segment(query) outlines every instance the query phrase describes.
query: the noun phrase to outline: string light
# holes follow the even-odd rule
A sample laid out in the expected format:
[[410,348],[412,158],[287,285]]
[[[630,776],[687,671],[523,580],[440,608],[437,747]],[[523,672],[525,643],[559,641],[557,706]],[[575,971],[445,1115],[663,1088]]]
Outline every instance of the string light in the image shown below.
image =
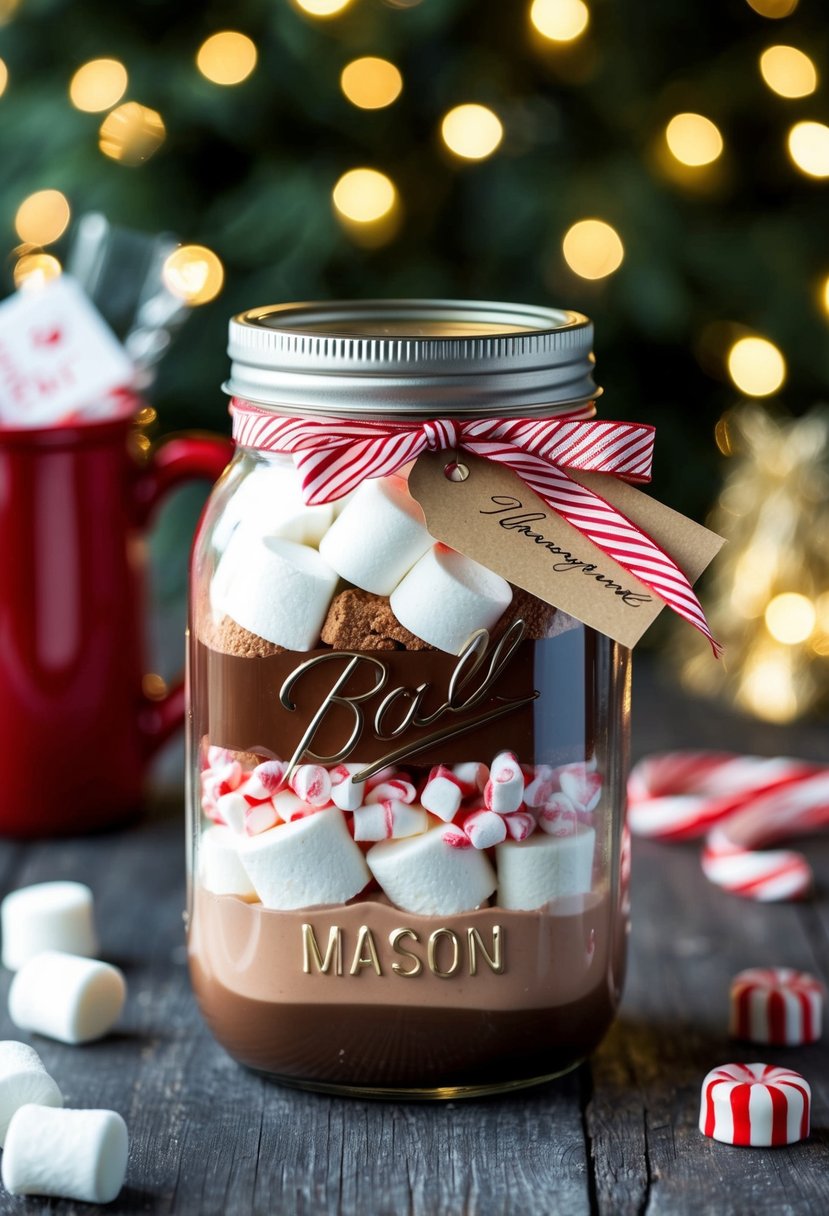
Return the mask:
[[0,95],[1,97],[7,87],[8,79],[8,70],[4,61],[0,58]]
[[820,288],[820,302],[823,309],[829,316],[829,276],[826,276],[822,281]]
[[488,158],[497,148],[503,139],[503,126],[497,115],[489,108],[479,104],[471,103],[456,106],[445,115],[441,124],[441,134],[446,147],[457,156],[462,159],[479,161]]
[[166,133],[162,118],[157,112],[136,102],[127,102],[119,106],[108,114],[102,123],[99,132],[99,148],[103,154],[125,165],[135,166],[144,162],[156,152],[164,140]]
[[216,298],[222,288],[224,280],[224,269],[221,261],[213,251],[203,245],[183,245],[171,253],[166,259],[162,268],[163,281],[170,292],[191,306],[203,305]]
[[53,189],[46,189],[34,193],[25,198],[18,208],[15,218],[15,229],[22,242],[35,246],[44,246],[58,240],[68,225],[71,213],[68,201],[60,191]]
[[790,129],[788,137],[788,149],[790,157],[797,168],[808,176],[823,178],[829,176],[829,126],[815,121],[803,121],[797,123]]
[[403,82],[401,74],[394,64],[383,58],[368,56],[351,61],[342,71],[340,80],[341,88],[346,98],[356,106],[363,109],[379,109],[391,105],[399,96],[402,90]]
[[736,387],[747,396],[762,397],[775,393],[785,381],[787,369],[785,359],[781,351],[774,343],[763,337],[744,337],[737,340],[730,348],[727,358],[728,373]]
[[787,645],[797,645],[807,640],[814,630],[817,617],[815,606],[806,596],[796,593],[784,593],[775,596],[767,605],[764,616],[766,626],[770,634],[778,641]]
[[248,78],[255,68],[257,60],[257,51],[254,42],[246,35],[233,31],[222,31],[208,37],[199,48],[196,57],[196,62],[198,69],[206,79],[215,84],[223,86],[230,86],[238,84]]
[[787,17],[797,8],[798,0],[746,0],[750,7],[760,15],[770,19],[779,19]]
[[530,21],[538,33],[550,41],[566,43],[574,40],[584,33],[589,23],[590,15],[587,5],[581,0],[533,0],[529,14]]
[[623,261],[624,249],[620,236],[611,225],[599,219],[585,219],[574,224],[564,236],[562,246],[564,258],[571,269],[582,278],[593,280],[605,277],[616,271]]
[[311,16],[325,18],[337,16],[345,10],[352,0],[294,0],[295,6]]
[[60,275],[62,271],[61,263],[53,255],[41,252],[25,254],[19,258],[14,267],[13,276],[14,284],[17,289],[25,287],[39,287]]
[[394,209],[397,199],[397,191],[391,179],[381,172],[370,168],[356,168],[345,173],[337,182],[333,191],[333,200],[335,208],[344,218],[357,224],[373,224],[385,217]]
[[0,0],[0,27],[4,25],[11,20],[19,6],[20,0]]
[[810,57],[797,48],[786,45],[776,45],[768,48],[761,54],[759,62],[761,74],[768,87],[777,94],[788,99],[798,98],[812,94],[816,89],[818,80],[816,67]]
[[671,154],[682,164],[693,167],[699,167],[710,164],[720,156],[723,150],[723,139],[718,127],[709,119],[701,114],[686,112],[675,115],[668,123],[665,130],[665,138]]
[[98,112],[109,109],[117,103],[125,93],[128,82],[128,75],[125,67],[120,61],[107,58],[102,58],[86,62],[74,73],[69,86],[69,95],[71,103],[78,109],[85,112]]

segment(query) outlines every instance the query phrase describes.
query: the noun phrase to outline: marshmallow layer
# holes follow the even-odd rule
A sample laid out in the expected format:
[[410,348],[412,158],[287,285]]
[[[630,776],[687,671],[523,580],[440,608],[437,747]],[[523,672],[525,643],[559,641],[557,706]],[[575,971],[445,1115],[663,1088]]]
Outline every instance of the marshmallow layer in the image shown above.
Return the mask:
[[9,989],[9,1014],[13,1023],[20,1028],[71,1044],[85,1043],[100,1038],[110,1030],[121,1013],[126,995],[126,984],[122,972],[109,964],[55,951],[46,951],[33,958],[18,971]]
[[406,573],[431,546],[432,540],[426,529],[422,510],[409,493],[404,480],[398,477],[368,479],[354,493],[320,543],[320,553],[339,575],[361,589],[383,596],[389,595]]
[[245,899],[256,899],[256,892],[239,857],[238,846],[239,837],[228,827],[217,825],[204,830],[201,834],[199,844],[199,874],[202,885],[211,893],[237,895]]
[[126,1172],[128,1153],[128,1133],[123,1118],[114,1111],[53,1109],[40,1105],[24,1105],[13,1116],[8,1131],[2,1159],[2,1181],[7,1191],[14,1195],[42,1195],[103,1204],[114,1200],[122,1188]]
[[11,1118],[20,1107],[29,1104],[52,1107],[62,1107],[63,1097],[57,1084],[47,1072],[37,1052],[27,1044],[12,1040],[0,1041],[0,1147],[3,1147]]
[[512,592],[508,582],[478,563],[443,545],[434,545],[414,566],[391,594],[390,603],[393,613],[404,627],[427,643],[448,653],[457,654],[474,630],[492,627],[511,603]]
[[347,902],[361,891],[371,877],[362,853],[349,834],[342,812],[335,806],[276,827],[241,842],[239,855],[258,896],[265,907],[284,910]]
[[367,853],[368,866],[390,900],[401,910],[424,915],[448,915],[472,910],[485,902],[495,889],[496,875],[485,854],[475,848],[454,846],[445,839],[447,835],[456,840],[464,835],[455,829],[439,826],[419,835],[399,840],[388,840],[377,844]]
[[98,941],[94,923],[92,893],[89,887],[78,882],[55,881],[32,885],[12,892],[4,898],[0,907],[0,923],[2,927],[2,963],[11,970],[17,970],[38,953],[45,950],[56,950],[92,957],[98,950]]
[[317,643],[322,625],[337,582],[337,575],[316,550],[290,541],[269,537],[262,537],[244,544],[243,558],[238,560],[227,586],[217,587],[212,606],[217,615],[226,614],[244,628],[272,643],[290,650],[308,650]]
[[591,887],[595,829],[579,824],[572,835],[556,836],[538,833],[523,841],[507,840],[496,847],[496,861],[498,873],[498,906],[517,910],[533,910],[556,898],[587,893]]
[[255,529],[259,535],[269,535],[316,547],[333,520],[334,510],[332,505],[308,506],[302,498],[299,478],[291,459],[269,458],[257,463],[238,483],[214,527],[212,540],[220,550],[224,550],[231,538],[239,535],[241,530]]

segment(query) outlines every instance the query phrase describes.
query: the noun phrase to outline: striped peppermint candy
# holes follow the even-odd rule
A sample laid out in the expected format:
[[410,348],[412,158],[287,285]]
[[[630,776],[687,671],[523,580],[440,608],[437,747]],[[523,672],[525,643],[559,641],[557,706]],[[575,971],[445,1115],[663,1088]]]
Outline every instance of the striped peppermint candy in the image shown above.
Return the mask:
[[791,1144],[809,1137],[811,1090],[805,1079],[793,1070],[760,1063],[746,1064],[727,1064],[710,1071],[703,1082],[699,1127],[702,1134],[731,1145],[765,1147]]
[[734,1038],[772,1045],[796,1046],[814,1042],[821,1037],[822,1027],[823,987],[817,979],[808,973],[782,967],[745,969],[733,978],[730,989],[730,1034]]
[[649,481],[655,428],[643,424],[594,420],[592,406],[563,416],[541,419],[435,419],[417,423],[405,422],[284,417],[235,397],[231,404],[234,440],[242,447],[290,453],[301,476],[304,499],[310,505],[331,502],[347,494],[367,478],[389,475],[427,451],[464,451],[509,467],[553,510],[707,637],[718,655],[720,647],[712,637],[703,612],[686,576],[660,546],[609,502],[568,475],[566,469],[599,472],[634,482]]

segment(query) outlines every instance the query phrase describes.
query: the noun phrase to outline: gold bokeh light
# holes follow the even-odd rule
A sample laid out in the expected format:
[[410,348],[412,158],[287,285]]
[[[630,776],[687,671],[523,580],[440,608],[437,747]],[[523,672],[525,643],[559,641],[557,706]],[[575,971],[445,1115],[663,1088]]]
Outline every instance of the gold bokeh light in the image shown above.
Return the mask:
[[391,105],[399,96],[402,90],[403,82],[401,74],[395,65],[386,59],[372,56],[366,56],[351,61],[342,71],[340,81],[342,91],[348,100],[357,107],[364,109],[379,109]]
[[829,126],[815,121],[802,121],[797,123],[790,129],[788,137],[788,149],[790,157],[797,168],[805,174],[817,178],[829,177]]
[[14,285],[17,289],[42,286],[47,282],[59,276],[62,272],[61,264],[57,258],[50,254],[42,252],[27,253],[19,258],[14,267],[13,274]]
[[45,189],[34,193],[25,198],[18,208],[15,218],[15,230],[22,241],[30,245],[39,246],[47,245],[58,240],[65,231],[71,216],[70,206],[66,198],[60,191],[53,189]]
[[709,118],[697,113],[685,112],[675,115],[668,123],[665,130],[665,137],[668,148],[676,160],[689,167],[700,167],[710,164],[720,156],[723,150],[723,139],[718,127]]
[[99,132],[99,148],[104,155],[125,165],[135,166],[143,163],[156,152],[165,139],[166,131],[162,118],[157,112],[136,102],[127,102],[112,110],[102,122]]
[[349,6],[352,0],[294,0],[295,6],[305,13],[313,17],[326,18],[338,16]]
[[257,64],[257,52],[255,44],[247,35],[233,31],[221,31],[210,36],[200,46],[196,56],[196,62],[198,69],[205,78],[216,85],[231,86],[239,84],[250,76]]
[[762,52],[759,62],[760,71],[764,81],[773,92],[787,99],[794,99],[812,94],[817,87],[818,79],[816,67],[810,57],[796,47],[785,45],[774,45]]
[[779,390],[785,381],[787,371],[785,358],[779,348],[768,339],[757,336],[739,338],[731,347],[727,356],[727,366],[729,375],[736,388],[748,396],[755,397],[769,396]]
[[397,191],[391,179],[380,171],[370,168],[362,167],[350,170],[340,177],[333,190],[333,200],[335,208],[345,219],[358,224],[371,224],[383,219],[394,209],[397,198]]
[[98,112],[106,110],[117,104],[125,93],[128,82],[128,75],[125,66],[118,60],[107,58],[101,58],[86,62],[74,73],[69,86],[69,95],[71,103],[78,109],[85,112]]
[[8,83],[8,70],[4,61],[0,58],[0,97],[4,93]]
[[163,281],[170,292],[191,306],[203,305],[215,299],[221,291],[224,281],[224,269],[221,261],[213,251],[203,245],[183,245],[171,253],[165,261],[162,270]]
[[563,238],[562,246],[564,258],[573,272],[583,278],[593,280],[603,278],[618,270],[623,261],[624,249],[620,236],[610,224],[598,219],[585,219],[572,225]]
[[565,43],[573,41],[584,33],[589,23],[590,15],[587,5],[581,0],[533,0],[529,12],[530,23],[542,37],[551,41]]
[[764,616],[766,627],[774,639],[786,645],[797,645],[807,640],[811,635],[816,625],[817,615],[815,607],[811,600],[802,594],[789,592],[776,595],[767,605]]
[[454,107],[444,117],[441,124],[441,135],[445,145],[453,154],[462,159],[478,161],[485,159],[494,153],[503,139],[503,126],[497,115],[487,107],[473,102]]
[[761,16],[772,19],[782,19],[792,14],[798,6],[798,0],[747,0],[748,5]]

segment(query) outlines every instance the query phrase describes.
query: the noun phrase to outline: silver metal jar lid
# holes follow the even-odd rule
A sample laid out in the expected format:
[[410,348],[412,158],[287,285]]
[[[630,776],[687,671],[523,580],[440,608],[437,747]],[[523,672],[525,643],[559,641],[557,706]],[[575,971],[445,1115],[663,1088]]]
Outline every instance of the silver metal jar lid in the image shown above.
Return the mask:
[[248,310],[230,320],[228,353],[233,363],[225,391],[257,403],[304,413],[368,417],[393,414],[410,416],[511,414],[538,413],[593,400],[600,392],[593,380],[593,327],[588,318],[576,312],[515,304],[454,300],[369,300],[282,304]]

